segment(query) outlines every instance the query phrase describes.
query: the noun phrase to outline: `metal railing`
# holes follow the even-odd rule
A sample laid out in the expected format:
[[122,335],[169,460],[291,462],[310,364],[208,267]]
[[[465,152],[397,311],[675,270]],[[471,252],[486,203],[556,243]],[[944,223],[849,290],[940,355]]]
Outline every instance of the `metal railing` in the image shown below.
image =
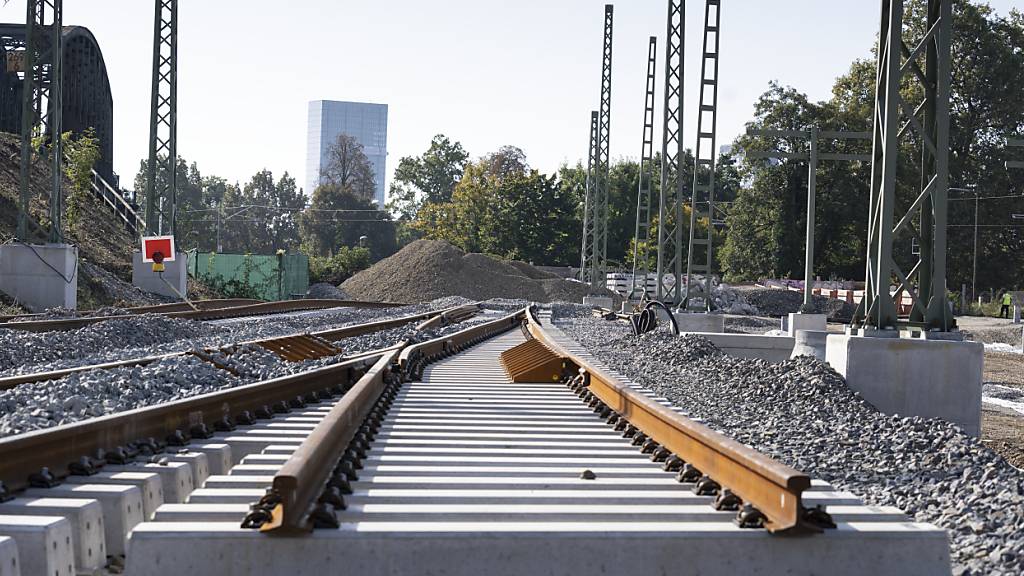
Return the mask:
[[137,208],[119,191],[107,183],[97,171],[91,170],[90,186],[95,195],[105,202],[125,225],[129,232],[134,236],[145,230],[145,222],[139,214]]

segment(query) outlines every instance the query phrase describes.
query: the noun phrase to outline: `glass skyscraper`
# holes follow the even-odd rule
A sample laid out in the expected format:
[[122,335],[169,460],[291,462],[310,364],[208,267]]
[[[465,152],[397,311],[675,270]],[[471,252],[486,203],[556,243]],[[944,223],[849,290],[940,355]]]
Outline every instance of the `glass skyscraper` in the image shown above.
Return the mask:
[[374,200],[378,207],[383,207],[385,202],[385,182],[387,147],[387,125],[388,105],[381,104],[318,100],[309,103],[308,117],[306,179],[305,192],[310,196],[320,181],[321,169],[327,161],[327,152],[330,145],[337,141],[338,136],[343,133],[353,137],[363,146],[365,153],[373,168],[376,187]]

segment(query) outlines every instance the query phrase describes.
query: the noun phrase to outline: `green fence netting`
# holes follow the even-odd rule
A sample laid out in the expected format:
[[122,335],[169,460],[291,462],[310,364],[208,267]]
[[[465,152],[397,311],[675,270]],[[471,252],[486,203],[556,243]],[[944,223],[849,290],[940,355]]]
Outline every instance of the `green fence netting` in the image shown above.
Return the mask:
[[253,298],[270,301],[304,297],[309,287],[309,259],[305,254],[264,255],[209,253],[190,252],[189,257],[189,274],[198,279],[226,297],[243,298]]

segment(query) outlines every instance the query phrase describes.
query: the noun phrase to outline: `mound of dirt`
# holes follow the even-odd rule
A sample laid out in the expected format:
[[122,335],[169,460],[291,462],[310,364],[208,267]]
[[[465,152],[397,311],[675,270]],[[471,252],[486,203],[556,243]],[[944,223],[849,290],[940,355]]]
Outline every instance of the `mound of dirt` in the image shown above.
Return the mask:
[[[538,302],[569,301],[581,303],[584,296],[591,294],[590,287],[575,281],[561,279],[523,262],[507,262],[484,254],[466,253],[446,242],[433,240],[420,240],[410,244],[394,255],[357,274],[339,286],[350,297],[361,300],[417,303],[447,296],[460,296],[475,300],[497,298],[520,299]],[[601,290],[597,295],[614,296],[611,291]]]

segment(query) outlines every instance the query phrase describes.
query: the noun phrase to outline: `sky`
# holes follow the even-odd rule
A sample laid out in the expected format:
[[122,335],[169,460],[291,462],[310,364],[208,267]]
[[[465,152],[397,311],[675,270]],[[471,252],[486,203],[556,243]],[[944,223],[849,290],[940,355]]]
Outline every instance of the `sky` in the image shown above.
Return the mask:
[[[477,158],[508,144],[522,148],[533,167],[547,173],[586,157],[590,113],[599,103],[604,0],[291,0],[179,0],[178,153],[204,173],[243,183],[263,168],[304,181],[308,101],[325,99],[375,102],[389,104],[387,182],[401,157],[422,154],[435,134],[447,134]],[[828,99],[834,79],[845,72],[854,59],[868,57],[878,28],[880,3],[876,0],[725,0],[722,12],[718,143],[729,144],[751,118],[755,102],[773,80],[797,88],[815,100]],[[130,187],[148,147],[153,2],[144,0],[65,0],[64,24],[88,26],[97,38],[107,64],[114,100],[114,164],[124,186]],[[658,35],[658,69],[663,70],[666,0],[623,0],[615,5],[611,131],[610,144],[612,158],[638,158],[641,147],[648,37]],[[685,142],[694,145],[704,1],[687,1],[685,73]],[[24,22],[26,0],[11,0],[0,9],[0,22]],[[658,74],[655,147],[659,150],[663,78]],[[997,13],[1007,13],[1019,0],[990,0]]]

